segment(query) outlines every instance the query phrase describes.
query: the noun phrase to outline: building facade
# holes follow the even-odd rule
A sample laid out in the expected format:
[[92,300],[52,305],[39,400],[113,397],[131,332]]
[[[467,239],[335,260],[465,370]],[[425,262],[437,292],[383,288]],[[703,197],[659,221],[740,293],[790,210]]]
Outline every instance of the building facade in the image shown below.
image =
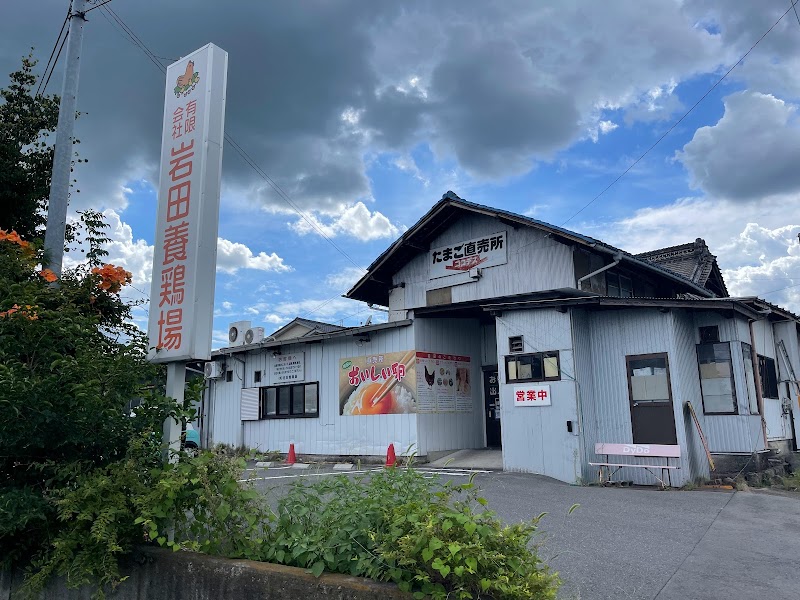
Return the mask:
[[[425,457],[451,449],[501,447],[504,470],[539,473],[570,483],[597,481],[595,443],[680,446],[680,459],[674,459],[673,486],[711,477],[709,454],[721,466],[757,463],[770,453],[792,458],[796,449],[800,355],[797,316],[756,298],[730,298],[715,259],[701,241],[635,256],[591,238],[515,214],[463,201],[450,191],[424,217],[375,260],[364,277],[346,294],[353,299],[388,308],[388,322],[359,328],[316,328],[306,321],[302,336],[272,336],[256,344],[225,348],[214,353],[220,376],[210,379],[203,406],[203,438],[206,444],[220,443],[285,452],[291,442],[300,454],[324,456],[378,456],[393,442],[399,453]],[[654,483],[650,472],[626,467],[620,477],[640,484]]]

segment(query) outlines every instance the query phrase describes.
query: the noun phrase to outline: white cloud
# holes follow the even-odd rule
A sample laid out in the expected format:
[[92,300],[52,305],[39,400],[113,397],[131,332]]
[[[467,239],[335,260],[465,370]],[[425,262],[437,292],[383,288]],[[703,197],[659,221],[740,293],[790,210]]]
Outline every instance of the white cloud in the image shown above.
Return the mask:
[[618,124],[608,120],[600,120],[590,127],[588,131],[588,135],[593,142],[597,143],[600,135],[605,135],[618,128]]
[[264,271],[285,272],[293,271],[292,267],[284,264],[284,260],[274,252],[267,254],[262,251],[256,255],[245,245],[240,243],[218,238],[217,263],[217,270],[234,275],[240,269],[251,269]]
[[630,217],[610,224],[585,226],[582,231],[634,253],[691,242],[699,237],[705,239],[711,252],[716,255],[730,294],[736,296],[763,296],[767,300],[800,314],[800,286],[791,288],[800,282],[800,244],[797,237],[800,232],[800,224],[786,224],[787,216],[785,206],[797,203],[797,197],[782,197],[777,201],[738,203],[725,200],[704,198],[684,198],[665,206],[640,209]]
[[348,290],[366,273],[366,269],[355,267],[347,267],[342,270],[328,275],[325,282],[332,288],[344,291]]
[[702,127],[696,131],[693,138],[675,157],[689,170],[692,186],[703,190],[712,195],[739,200],[757,199],[770,195],[800,190],[800,129],[796,117],[797,107],[771,95],[752,92],[732,94],[725,99],[725,114],[715,125]]
[[400,229],[396,226],[384,215],[378,211],[372,212],[361,201],[347,207],[339,212],[337,216],[325,222],[317,215],[313,213],[307,213],[308,219],[313,222],[314,226],[304,219],[299,219],[290,225],[298,234],[303,235],[322,232],[329,237],[335,237],[339,235],[347,235],[363,241],[369,241],[382,238],[391,238],[399,235]]
[[422,173],[412,156],[408,155],[401,155],[394,160],[393,163],[399,170],[409,173],[416,179],[422,183],[424,187],[428,187],[430,183],[430,179]]

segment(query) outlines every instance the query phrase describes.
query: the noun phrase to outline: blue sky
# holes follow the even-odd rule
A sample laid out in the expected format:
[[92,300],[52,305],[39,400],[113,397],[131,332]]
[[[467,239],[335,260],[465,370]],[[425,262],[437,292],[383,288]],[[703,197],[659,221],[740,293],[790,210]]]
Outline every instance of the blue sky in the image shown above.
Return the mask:
[[[301,218],[229,147],[224,153],[214,337],[221,344],[229,322],[246,319],[270,332],[297,315],[353,326],[383,314],[339,297],[370,262],[449,190],[469,200],[525,214],[586,233],[635,253],[703,238],[718,257],[732,295],[758,294],[800,312],[800,220],[797,215],[800,180],[797,105],[800,94],[800,24],[791,10],[741,64],[635,168],[588,207],[582,209],[680,118],[790,7],[788,0],[738,4],[715,0],[612,2],[410,2],[389,5],[362,1],[286,3],[226,7],[226,19],[219,19],[214,2],[112,3],[114,14],[92,10],[85,34],[78,131],[81,155],[90,161],[76,171],[82,193],[72,202],[72,212],[89,206],[106,212],[112,227],[111,260],[134,272],[133,299],[148,291],[155,221],[157,172],[164,79],[138,46],[124,36],[120,21],[131,28],[164,64],[210,41],[230,52],[226,130],[303,210]],[[10,73],[32,45],[38,58],[48,56],[66,10],[65,1],[45,0],[35,6],[19,5],[0,26],[0,67]],[[47,91],[60,91],[60,64]],[[137,309],[137,321],[145,323],[147,306]]]

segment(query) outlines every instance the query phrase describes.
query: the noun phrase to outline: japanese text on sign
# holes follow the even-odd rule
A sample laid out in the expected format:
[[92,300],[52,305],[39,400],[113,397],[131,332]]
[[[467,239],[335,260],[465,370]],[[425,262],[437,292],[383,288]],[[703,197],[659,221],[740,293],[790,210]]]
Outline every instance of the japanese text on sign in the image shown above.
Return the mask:
[[484,268],[507,263],[507,248],[506,231],[489,235],[442,247],[432,249],[429,254],[431,279],[455,274],[467,271],[478,266]]
[[551,405],[551,394],[549,385],[523,385],[514,387],[514,406],[547,406]]
[[[384,381],[391,378],[401,381],[406,376],[406,365],[395,361],[391,366],[383,367],[378,369],[375,365],[365,368],[361,368],[358,366],[353,366],[348,373],[349,383],[352,386],[357,386],[361,383],[367,381]],[[380,356],[380,361],[382,364],[384,356]],[[376,357],[367,357],[370,358],[378,358]]]
[[275,385],[303,381],[305,378],[304,365],[305,367],[304,352],[283,355],[279,355],[272,358],[270,384]]
[[149,344],[148,359],[155,362],[181,361],[210,358],[219,209],[219,196],[224,126],[225,92],[227,76],[227,54],[211,43],[168,66],[167,70],[162,137],[156,232],[154,247],[148,330]]

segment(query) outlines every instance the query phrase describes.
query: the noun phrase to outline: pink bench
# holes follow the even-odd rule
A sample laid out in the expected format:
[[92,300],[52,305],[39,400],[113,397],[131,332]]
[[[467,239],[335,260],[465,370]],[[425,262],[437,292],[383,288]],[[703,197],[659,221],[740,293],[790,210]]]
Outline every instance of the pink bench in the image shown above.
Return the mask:
[[[645,469],[659,481],[662,487],[671,487],[670,470],[681,468],[676,465],[670,465],[669,458],[679,459],[681,455],[680,445],[629,444],[595,443],[595,454],[604,457],[604,462],[589,462],[590,465],[599,467],[599,474],[600,484],[603,485],[603,470],[606,469],[608,474],[608,482],[612,481],[613,476],[625,467]],[[666,459],[666,464],[660,465],[651,465],[634,462],[638,458],[661,458]],[[622,457],[614,462],[609,461],[609,456]],[[660,477],[651,469],[661,469],[661,477]]]

